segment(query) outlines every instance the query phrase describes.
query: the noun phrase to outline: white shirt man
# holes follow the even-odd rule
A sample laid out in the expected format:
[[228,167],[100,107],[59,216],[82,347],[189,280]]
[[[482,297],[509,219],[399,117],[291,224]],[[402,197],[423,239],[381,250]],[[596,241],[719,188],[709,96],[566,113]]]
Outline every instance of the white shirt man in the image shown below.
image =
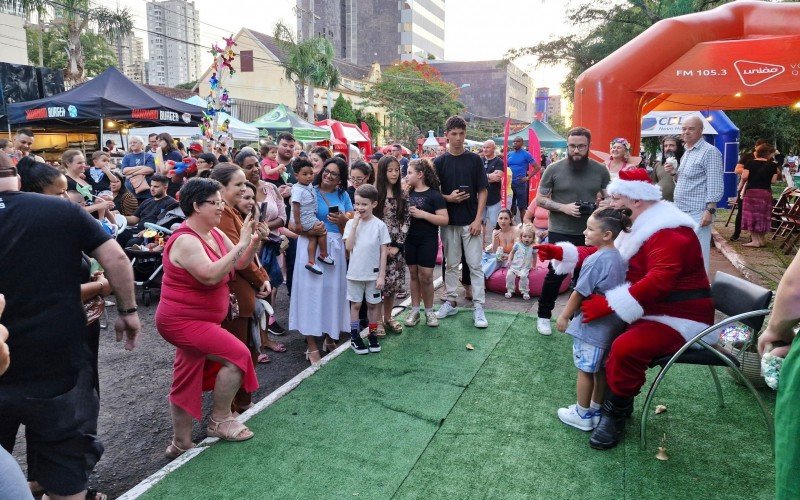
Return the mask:
[[706,142],[702,136],[703,124],[699,117],[691,117],[683,123],[682,134],[685,150],[675,176],[676,184],[674,195],[674,203],[682,211],[689,215],[698,223],[697,234],[700,241],[706,270],[709,270],[711,231],[717,204],[723,195],[723,162],[721,153],[712,145]]

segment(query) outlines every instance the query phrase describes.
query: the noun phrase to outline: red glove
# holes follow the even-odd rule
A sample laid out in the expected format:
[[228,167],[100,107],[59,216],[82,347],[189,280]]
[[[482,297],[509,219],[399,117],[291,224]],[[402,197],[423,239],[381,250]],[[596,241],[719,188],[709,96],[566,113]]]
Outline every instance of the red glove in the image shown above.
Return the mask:
[[608,316],[614,312],[609,305],[607,300],[604,295],[593,294],[581,303],[581,310],[583,317],[581,322],[586,323]]
[[541,261],[554,259],[559,260],[563,260],[563,255],[564,253],[563,248],[555,244],[541,244],[534,247],[538,250],[538,257]]

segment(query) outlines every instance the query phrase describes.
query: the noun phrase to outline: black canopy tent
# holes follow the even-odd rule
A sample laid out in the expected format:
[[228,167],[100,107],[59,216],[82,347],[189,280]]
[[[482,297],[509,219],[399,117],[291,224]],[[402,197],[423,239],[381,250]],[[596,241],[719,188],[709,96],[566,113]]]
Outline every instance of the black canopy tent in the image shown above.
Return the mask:
[[7,117],[9,126],[55,129],[73,128],[79,126],[95,128],[99,123],[101,139],[103,132],[103,120],[113,120],[127,123],[131,126],[147,126],[171,124],[198,125],[202,119],[203,108],[161,95],[133,82],[112,66],[102,74],[83,84],[66,92],[38,100],[9,104],[7,108]]

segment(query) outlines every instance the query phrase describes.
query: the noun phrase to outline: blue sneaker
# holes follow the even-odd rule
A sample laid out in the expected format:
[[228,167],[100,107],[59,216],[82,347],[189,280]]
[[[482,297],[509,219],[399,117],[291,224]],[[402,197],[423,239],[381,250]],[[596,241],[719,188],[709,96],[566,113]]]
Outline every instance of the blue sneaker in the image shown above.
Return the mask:
[[[575,403],[566,408],[561,408],[557,410],[558,418],[565,424],[576,428],[583,431],[592,431],[596,425],[592,422],[595,415],[594,410],[588,410],[585,414],[581,415]],[[597,416],[599,422],[599,412]]]

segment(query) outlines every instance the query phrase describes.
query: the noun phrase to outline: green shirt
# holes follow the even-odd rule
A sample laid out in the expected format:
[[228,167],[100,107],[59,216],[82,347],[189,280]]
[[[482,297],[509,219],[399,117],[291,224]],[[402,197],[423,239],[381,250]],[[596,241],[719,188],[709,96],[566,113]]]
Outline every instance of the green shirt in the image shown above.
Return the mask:
[[[573,167],[566,158],[546,167],[539,188],[541,194],[545,195],[549,194],[551,199],[557,203],[568,204],[580,201],[589,202],[595,202],[599,192],[605,189],[610,181],[610,175],[608,169],[603,165],[590,159],[585,167]],[[558,211],[550,211],[548,231],[570,235],[581,235],[585,229],[589,215],[574,217],[562,213]]]

